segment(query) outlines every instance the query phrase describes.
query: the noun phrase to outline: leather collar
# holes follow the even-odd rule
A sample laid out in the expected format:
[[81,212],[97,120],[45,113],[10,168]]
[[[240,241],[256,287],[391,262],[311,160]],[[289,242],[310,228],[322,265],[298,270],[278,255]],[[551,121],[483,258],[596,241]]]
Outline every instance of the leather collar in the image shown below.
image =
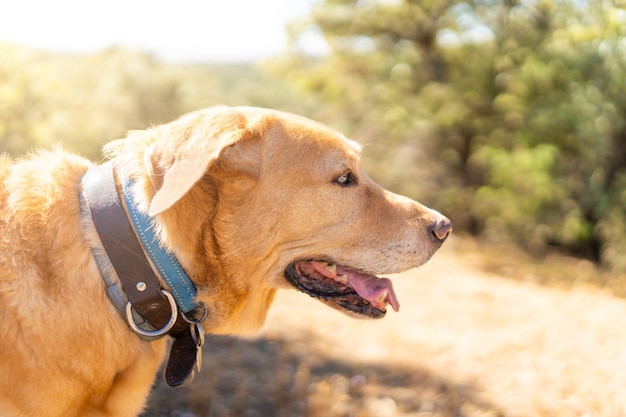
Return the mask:
[[82,218],[86,236],[93,230],[97,232],[100,242],[90,242],[90,246],[107,287],[107,294],[130,328],[144,340],[151,341],[169,335],[173,340],[164,377],[170,386],[180,386],[192,376],[194,367],[200,370],[201,362],[201,349],[204,339],[204,334],[200,324],[206,316],[207,309],[195,300],[196,290],[173,254],[160,246],[152,229],[152,219],[138,210],[128,190],[130,184],[129,180],[121,178],[112,161],[102,165],[90,168],[82,179],[81,204]]

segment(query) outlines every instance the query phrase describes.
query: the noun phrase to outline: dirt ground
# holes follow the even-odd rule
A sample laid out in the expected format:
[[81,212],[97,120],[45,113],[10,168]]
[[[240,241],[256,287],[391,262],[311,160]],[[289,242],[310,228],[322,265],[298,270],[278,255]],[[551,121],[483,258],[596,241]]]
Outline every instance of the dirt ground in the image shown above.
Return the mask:
[[[424,267],[391,277],[401,305],[399,314],[390,310],[384,319],[375,321],[351,319],[296,291],[280,291],[262,333],[253,338],[210,337],[205,345],[203,370],[191,383],[182,388],[172,389],[157,381],[144,417],[162,416],[183,417],[207,416],[278,417],[396,417],[561,416],[565,417],[626,416],[626,301],[587,285],[562,290],[537,284],[542,278],[519,280],[517,267],[499,268],[498,273],[488,272],[465,250],[459,240],[453,239]],[[585,264],[569,265],[572,275]]]

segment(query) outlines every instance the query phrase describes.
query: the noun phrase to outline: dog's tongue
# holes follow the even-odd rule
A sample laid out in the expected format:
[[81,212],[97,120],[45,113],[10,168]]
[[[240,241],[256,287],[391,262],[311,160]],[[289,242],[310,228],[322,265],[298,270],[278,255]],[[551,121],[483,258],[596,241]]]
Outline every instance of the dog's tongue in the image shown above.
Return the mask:
[[399,303],[396,297],[391,280],[387,278],[381,278],[371,275],[365,275],[349,269],[339,266],[334,267],[322,262],[311,262],[312,266],[319,272],[328,277],[338,281],[343,282],[351,287],[359,296],[368,301],[377,308],[383,310],[389,303],[395,311],[399,311]]
[[378,278],[374,276],[360,274],[354,271],[347,269],[338,266],[337,271],[339,275],[347,275],[349,285],[363,298],[367,300],[377,308],[384,309],[389,303],[395,311],[399,311],[399,303],[396,297],[391,280],[387,278]]

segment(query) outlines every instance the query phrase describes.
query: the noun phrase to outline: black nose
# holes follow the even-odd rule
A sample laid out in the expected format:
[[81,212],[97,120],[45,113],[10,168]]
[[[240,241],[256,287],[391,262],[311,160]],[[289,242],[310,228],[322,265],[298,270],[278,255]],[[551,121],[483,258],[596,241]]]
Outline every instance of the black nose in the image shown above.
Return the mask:
[[430,230],[438,242],[444,242],[451,233],[453,228],[451,221],[447,218],[442,216],[442,218],[438,220],[431,225]]

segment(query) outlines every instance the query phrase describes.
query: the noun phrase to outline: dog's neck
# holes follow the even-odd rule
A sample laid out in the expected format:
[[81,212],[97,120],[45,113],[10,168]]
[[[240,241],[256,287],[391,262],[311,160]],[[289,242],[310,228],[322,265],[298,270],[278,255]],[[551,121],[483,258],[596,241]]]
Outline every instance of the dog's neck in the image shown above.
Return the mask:
[[[114,169],[113,162],[90,168],[82,179],[81,207],[85,234],[97,233],[100,239],[89,243],[106,285],[109,297],[131,329],[142,339],[150,341],[169,335],[174,339],[166,372],[166,381],[172,386],[180,385],[188,379],[196,365],[199,370],[203,331],[200,324],[206,316],[206,308],[196,301],[196,289],[173,254],[160,246],[154,228],[154,220],[139,210],[130,191],[130,181]],[[116,173],[118,177],[119,188],[116,183]]]

